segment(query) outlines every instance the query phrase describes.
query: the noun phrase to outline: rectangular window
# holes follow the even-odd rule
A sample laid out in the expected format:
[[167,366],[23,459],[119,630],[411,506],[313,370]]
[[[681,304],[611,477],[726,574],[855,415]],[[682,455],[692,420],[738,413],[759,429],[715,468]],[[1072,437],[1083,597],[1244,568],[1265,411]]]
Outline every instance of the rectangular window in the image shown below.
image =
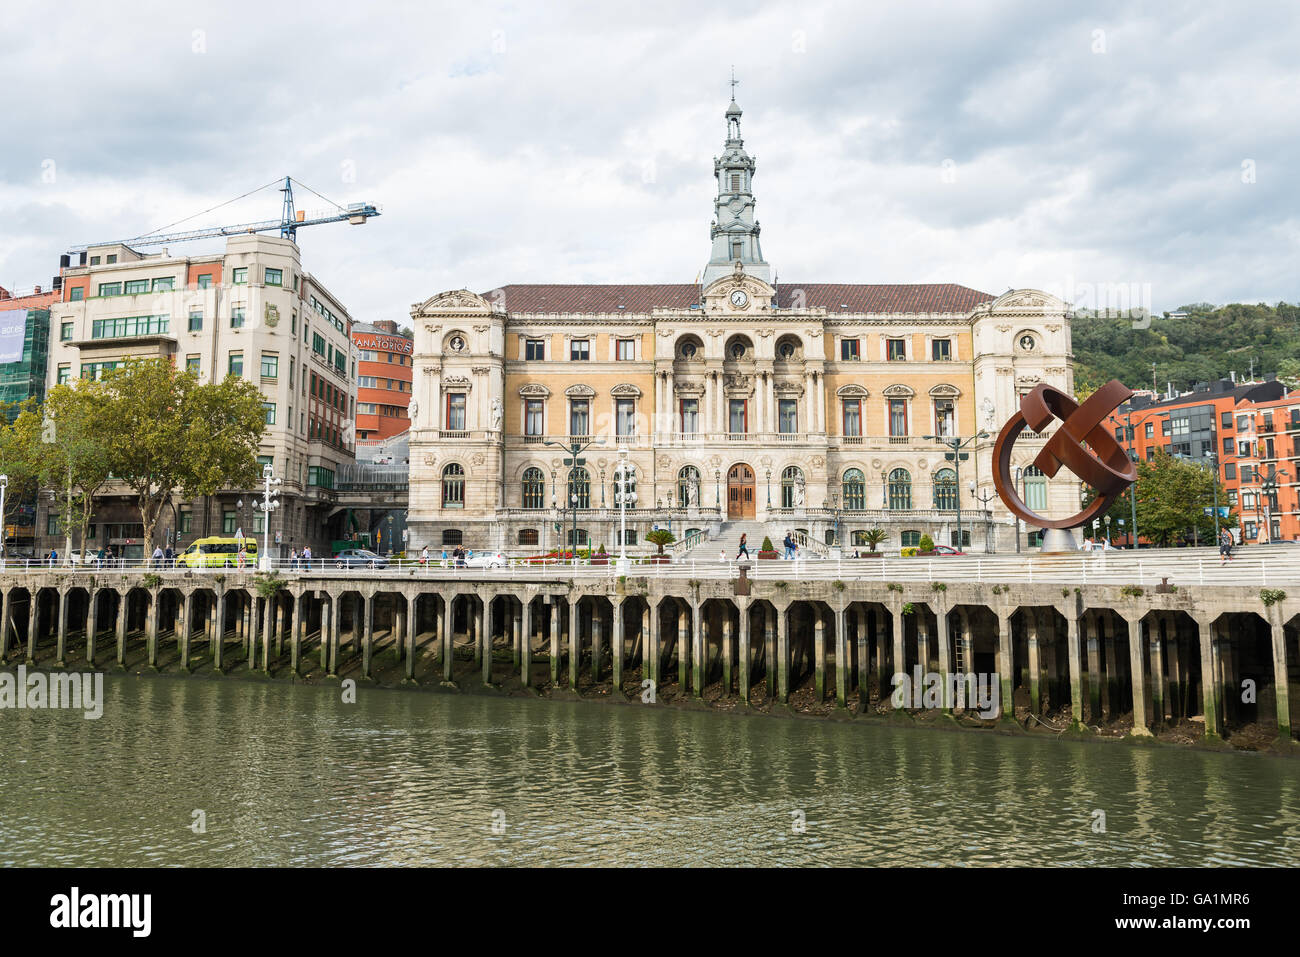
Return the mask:
[[856,339],[841,339],[841,359],[844,361],[860,361],[860,340]]
[[231,308],[231,328],[241,328],[244,324],[246,314],[244,304],[233,304]]
[[168,291],[173,291],[175,287],[175,277],[161,277],[152,279],[152,284],[151,291],[155,292]]
[[60,341],[66,342],[72,340],[73,336],[74,322],[70,321],[65,321],[61,323],[60,332]]
[[635,357],[635,341],[632,339],[618,339],[616,342],[616,359],[620,361],[632,361]]
[[[377,377],[363,375],[358,378],[358,388],[377,388]],[[313,375],[313,389],[315,378]]]
[[635,436],[635,402],[631,399],[616,399],[616,427],[618,436]]
[[1245,432],[1249,431],[1250,425],[1250,420],[1248,416],[1242,415],[1237,417],[1236,423],[1238,432]]
[[197,288],[202,289],[207,289],[211,287],[213,277],[213,273],[206,273],[196,276],[196,282]]
[[263,353],[261,359],[261,377],[273,379],[278,378],[278,355]]
[[289,372],[288,379],[288,385],[290,390],[294,389],[295,362],[295,357],[290,356]]
[[200,374],[200,356],[197,354],[191,354],[186,356],[185,365],[186,372],[191,372],[196,375]]
[[317,333],[312,333],[312,346],[313,352],[321,356],[326,356],[327,344],[323,336]]
[[121,283],[101,283],[99,286],[99,297],[114,297],[121,294]]
[[118,258],[117,254],[109,254],[106,258],[106,264],[114,264],[117,262]]
[[1227,480],[1232,480],[1237,478],[1237,467],[1235,463],[1228,463],[1224,465],[1224,478]]
[[525,346],[525,360],[544,360],[545,356],[545,344],[543,339],[527,339]]
[[728,418],[729,432],[737,434],[747,433],[747,402],[743,399],[729,399]]
[[228,356],[228,374],[235,376],[242,376],[243,372],[243,354],[241,350],[237,352],[230,352]]
[[954,401],[950,399],[935,399],[934,402],[936,435],[943,437],[953,437],[955,433],[955,412]]
[[730,185],[731,192],[739,192],[741,189],[741,173],[732,173],[730,177],[731,183],[731,187]]
[[585,436],[590,434],[590,402],[586,399],[570,399],[570,426],[569,435]]
[[91,256],[89,262],[90,266],[97,266],[101,264],[101,257],[97,256]]
[[862,436],[861,412],[861,399],[844,399],[843,404],[843,435],[848,436]]
[[778,399],[778,432],[785,434],[792,434],[798,432],[797,415],[797,399]]
[[178,511],[178,533],[183,535],[192,533],[192,524],[193,516],[191,507],[187,506],[181,506]]
[[682,434],[694,434],[698,432],[699,398],[682,398],[680,402],[681,430]]
[[542,436],[544,432],[544,404],[542,399],[527,399],[525,403],[525,434],[529,436]]
[[588,340],[583,339],[571,341],[570,348],[570,357],[571,361],[587,361],[590,357],[590,344]]
[[1222,440],[1223,454],[1232,454],[1234,450],[1234,440],[1230,437],[1226,437]]
[[462,431],[466,429],[466,393],[449,393],[447,397],[446,429],[450,431]]
[[70,380],[70,364],[60,364],[57,368],[57,378],[56,380],[58,384],[67,384]]
[[169,316],[146,316],[124,317],[113,319],[98,319],[92,321],[92,339],[121,338],[165,334],[169,331]]
[[191,309],[189,314],[188,325],[188,331],[192,332],[201,331],[203,327],[203,313],[201,309]]
[[951,361],[952,357],[951,340],[947,339],[934,339],[932,342],[932,361]]
[[222,531],[224,535],[229,536],[233,535],[236,530],[236,514],[234,508],[225,508],[222,514]]
[[84,287],[78,286],[70,288],[70,301],[83,301],[85,291]]
[[905,339],[888,339],[886,342],[886,357],[888,361],[902,361],[906,359]]
[[1224,429],[1229,430],[1233,428],[1233,414],[1229,411],[1225,411],[1221,413],[1221,427]]
[[239,267],[232,270],[232,283],[237,285],[240,284],[246,284],[248,280],[247,275],[248,271],[247,267]]
[[889,417],[890,435],[897,437],[908,435],[907,404],[906,399],[895,398],[889,400]]
[[149,289],[149,280],[143,279],[141,280],[133,280],[124,282],[124,293],[127,295],[135,295],[148,293]]
[[1154,423],[1149,422],[1145,423],[1144,432],[1145,437],[1149,439],[1154,437]]
[[276,404],[273,402],[263,402],[262,405],[264,411],[265,423],[268,426],[276,424]]
[[266,268],[264,274],[264,284],[270,286],[282,286],[282,269]]
[[1161,422],[1161,432],[1163,436],[1167,436],[1171,434],[1172,430],[1172,424],[1170,418],[1164,418]]

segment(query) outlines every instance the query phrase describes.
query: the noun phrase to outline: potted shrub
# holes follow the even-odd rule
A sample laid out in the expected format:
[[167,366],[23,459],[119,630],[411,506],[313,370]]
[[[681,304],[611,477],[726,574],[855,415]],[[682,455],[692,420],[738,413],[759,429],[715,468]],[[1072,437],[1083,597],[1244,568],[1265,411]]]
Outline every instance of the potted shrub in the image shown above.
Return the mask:
[[877,527],[866,530],[862,535],[863,539],[869,547],[869,552],[858,557],[879,557],[883,558],[883,553],[877,552],[877,547],[885,542],[888,537],[888,533],[882,529]]
[[914,557],[918,554],[918,550],[917,546],[905,546],[900,549],[900,553],[901,557]]
[[778,559],[779,555],[773,546],[770,537],[765,536],[757,555],[758,559]]
[[659,552],[650,558],[651,564],[665,564],[671,562],[671,556],[665,555],[663,549],[665,545],[671,544],[676,541],[675,535],[667,529],[654,529],[645,536],[645,540],[657,546]]
[[602,542],[598,547],[597,552],[590,557],[590,564],[595,565],[608,565],[609,561],[605,547]]
[[918,544],[918,553],[921,555],[933,555],[935,544],[931,536],[927,533],[922,535]]

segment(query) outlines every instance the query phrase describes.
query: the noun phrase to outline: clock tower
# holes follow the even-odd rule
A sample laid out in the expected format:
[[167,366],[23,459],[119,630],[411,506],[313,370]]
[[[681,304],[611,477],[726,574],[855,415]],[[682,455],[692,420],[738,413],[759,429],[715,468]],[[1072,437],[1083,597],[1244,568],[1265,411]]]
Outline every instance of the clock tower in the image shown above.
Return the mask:
[[734,95],[725,114],[727,130],[724,153],[715,160],[715,175],[717,182],[717,195],[715,201],[715,217],[711,227],[712,250],[711,257],[702,275],[702,288],[706,288],[717,279],[734,273],[736,261],[741,263],[746,274],[770,283],[772,270],[762,256],[759,240],[760,227],[754,216],[755,201],[751,189],[756,162],[745,151],[740,130],[741,109],[735,101]]

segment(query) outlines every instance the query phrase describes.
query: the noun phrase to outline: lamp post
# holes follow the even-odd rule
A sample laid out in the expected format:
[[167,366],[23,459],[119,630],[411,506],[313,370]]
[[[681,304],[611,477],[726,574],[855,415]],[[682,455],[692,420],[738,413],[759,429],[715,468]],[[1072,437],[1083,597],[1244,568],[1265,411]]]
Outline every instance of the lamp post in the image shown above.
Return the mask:
[[0,474],[0,568],[5,568],[7,560],[7,526],[4,519],[4,507],[8,481],[8,474]]
[[[264,539],[262,555],[260,556],[259,565],[263,570],[268,570],[272,567],[269,549],[270,531],[271,522],[270,517],[275,508],[279,508],[281,504],[278,500],[280,493],[278,488],[282,483],[282,479],[274,476],[274,471],[272,463],[266,463],[263,468],[263,497],[260,501],[254,500],[253,506],[264,513]],[[390,515],[390,535],[392,518]]]
[[770,483],[771,473],[771,469],[767,468],[765,471],[766,489],[766,507],[769,512],[771,509]]
[[1214,506],[1213,514],[1214,518],[1215,535],[1214,542],[1217,547],[1219,542],[1220,530],[1218,497],[1217,490],[1219,474],[1218,457],[1215,449],[1209,449],[1204,453],[1204,457],[1210,460],[1212,475],[1212,483]]
[[833,545],[837,548],[842,548],[840,540],[840,522],[841,518],[840,499],[840,494],[836,491],[832,491],[827,495],[827,500],[834,516],[834,528]]
[[619,447],[618,452],[619,461],[614,473],[616,485],[615,498],[620,510],[620,542],[619,573],[625,575],[629,567],[626,553],[626,509],[629,504],[635,505],[637,495],[633,488],[635,477],[635,469],[628,460],[629,450],[625,447]]
[[715,505],[720,511],[720,469],[715,469]]
[[581,443],[575,439],[567,444],[548,440],[542,444],[562,449],[570,454],[568,480],[570,492],[566,499],[572,504],[572,533],[573,546],[572,563],[577,564],[576,538],[577,526],[578,497],[575,479],[577,470],[581,465],[579,457],[582,452],[593,446],[604,446],[604,438],[591,438],[587,443]]
[[1273,536],[1271,524],[1271,517],[1272,497],[1276,495],[1279,485],[1278,476],[1286,477],[1290,474],[1285,470],[1272,467],[1267,478],[1260,483],[1261,496],[1264,500],[1264,509],[1267,544],[1273,544]]
[[1111,538],[1111,527],[1112,519],[1109,513],[1104,516],[1105,530],[1105,540],[1108,545]]
[[981,430],[973,436],[965,440],[957,437],[927,435],[924,439],[937,441],[951,449],[951,454],[954,466],[954,474],[956,505],[957,543],[958,551],[963,548],[963,541],[960,496],[960,462],[962,455],[961,450],[974,444],[981,439],[991,437],[989,432]]
[[996,492],[987,489],[977,492],[977,483],[973,480],[968,484],[972,497],[980,502],[983,510],[986,514],[986,530],[985,553],[991,553],[991,518],[988,513],[988,503],[996,496]]
[[[1021,521],[1019,516],[1014,516],[1014,527],[1016,550],[1017,554],[1021,552]],[[1024,497],[1021,482],[1023,469],[1019,466],[1014,467],[1014,482],[1022,501]]]

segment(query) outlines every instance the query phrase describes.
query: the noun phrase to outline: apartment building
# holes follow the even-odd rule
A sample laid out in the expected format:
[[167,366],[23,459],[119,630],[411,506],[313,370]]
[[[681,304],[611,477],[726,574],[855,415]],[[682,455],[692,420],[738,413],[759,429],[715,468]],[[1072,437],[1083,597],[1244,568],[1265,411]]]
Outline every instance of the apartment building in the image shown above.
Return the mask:
[[[319,551],[340,534],[341,520],[334,507],[334,477],[341,466],[354,460],[357,367],[348,310],[317,278],[303,269],[297,244],[284,238],[249,234],[229,238],[223,253],[194,256],[143,254],[119,243],[88,248],[85,264],[63,269],[62,299],[52,306],[48,384],[101,377],[105,371],[134,358],[164,357],[212,382],[230,375],[246,377],[263,391],[267,427],[258,458],[284,480],[281,507],[272,517],[272,534],[283,552],[308,544]],[[180,502],[158,530],[158,543],[184,546],[197,537],[233,533],[262,534],[262,515],[251,508],[258,489],[231,489],[194,501]],[[139,515],[129,494],[115,488],[97,505],[91,545],[131,554],[144,550]],[[37,516],[45,547],[62,541],[56,516]]]
[[357,438],[361,441],[383,441],[409,429],[408,406],[412,393],[413,377],[413,338],[400,332],[396,321],[386,320],[371,324],[357,323],[353,325],[352,336],[358,363],[357,416]]

